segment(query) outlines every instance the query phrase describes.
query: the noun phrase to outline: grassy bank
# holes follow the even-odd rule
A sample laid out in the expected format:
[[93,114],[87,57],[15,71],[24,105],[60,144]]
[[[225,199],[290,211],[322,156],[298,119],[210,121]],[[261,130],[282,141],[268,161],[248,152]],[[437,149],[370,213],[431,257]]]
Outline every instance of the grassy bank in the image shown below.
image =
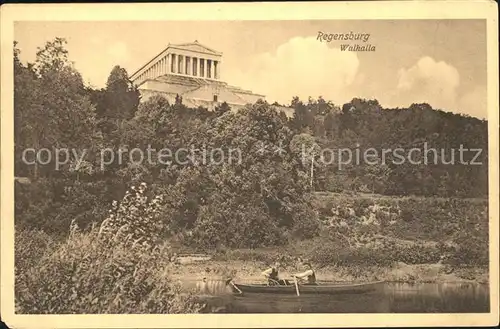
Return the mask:
[[[170,261],[172,254],[198,250],[193,246],[177,245],[170,239],[152,251],[124,244],[120,239],[122,223],[118,221],[112,225],[111,234],[101,238],[96,228],[87,233],[73,229],[65,240],[55,239],[44,231],[24,229],[16,230],[15,254],[16,278],[15,294],[17,311],[21,313],[180,313],[199,312],[202,308],[191,294],[184,294],[185,288],[205,277],[220,283],[229,278],[242,282],[262,282],[261,271],[277,260],[282,264],[281,276],[287,278],[300,269],[297,265],[297,258],[307,259],[315,266],[318,281],[367,281],[380,280],[406,282],[456,282],[463,281],[488,282],[488,204],[486,200],[375,197],[323,194],[316,194],[315,207],[321,222],[320,234],[314,238],[303,240],[291,238],[280,246],[269,248],[200,250],[213,256],[209,261],[190,264],[178,264]],[[145,220],[151,216],[136,214],[132,219],[125,209],[120,218],[140,228],[154,226]],[[152,229],[144,235],[151,238]]]
[[171,256],[169,249],[165,247],[149,250],[133,248],[118,241],[103,241],[96,230],[86,233],[72,232],[65,242],[54,241],[42,231],[24,231],[16,232],[15,292],[16,312],[27,314],[87,314],[110,313],[114,314],[135,313],[151,314],[172,313],[197,313],[201,308],[192,295],[181,294],[182,288],[169,274],[172,264],[168,261]]
[[[488,269],[484,267],[451,267],[440,264],[429,264],[409,265],[402,263],[396,263],[391,266],[384,267],[374,266],[328,266],[317,269],[316,273],[318,281],[339,282],[361,282],[382,280],[391,282],[422,283],[467,282],[488,283]],[[265,263],[254,261],[243,261],[239,260],[223,261],[218,260],[204,263],[175,266],[171,272],[172,278],[184,282],[188,286],[206,277],[210,280],[221,281],[229,277],[237,282],[256,283],[265,281],[260,273],[266,267]],[[285,266],[280,271],[280,276],[284,278],[291,278],[293,273],[297,273],[298,269],[292,266]]]
[[298,257],[309,260],[314,264],[319,280],[346,281],[381,280],[407,282],[452,282],[465,281],[488,282],[488,201],[484,199],[466,199],[380,196],[374,195],[353,195],[330,193],[315,193],[314,203],[322,228],[319,236],[305,240],[290,240],[280,247],[251,249],[222,249],[215,252],[213,261],[204,264],[180,266],[175,272],[176,277],[195,278],[206,275],[206,268],[213,274],[225,273],[241,280],[250,281],[261,281],[260,272],[269,264],[279,260],[283,267],[281,271],[285,277],[298,270],[295,264]]

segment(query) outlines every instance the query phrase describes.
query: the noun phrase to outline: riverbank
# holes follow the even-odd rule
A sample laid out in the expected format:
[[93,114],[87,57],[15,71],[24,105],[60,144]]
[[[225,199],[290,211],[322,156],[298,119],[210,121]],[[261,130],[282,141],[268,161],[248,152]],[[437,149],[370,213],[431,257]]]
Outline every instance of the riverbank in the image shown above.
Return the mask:
[[[392,282],[419,283],[471,282],[482,283],[488,283],[488,269],[483,267],[454,267],[442,264],[422,264],[412,265],[399,262],[387,267],[371,266],[326,266],[315,270],[318,281],[341,282],[351,282],[356,281],[361,282],[382,280]],[[260,272],[266,267],[265,263],[254,261],[230,261],[211,260],[196,263],[172,265],[169,270],[172,279],[183,281],[199,281],[205,277],[209,280],[218,281],[230,278],[237,282],[253,283],[264,282]],[[299,270],[293,266],[286,266],[279,271],[282,278],[289,278]]]

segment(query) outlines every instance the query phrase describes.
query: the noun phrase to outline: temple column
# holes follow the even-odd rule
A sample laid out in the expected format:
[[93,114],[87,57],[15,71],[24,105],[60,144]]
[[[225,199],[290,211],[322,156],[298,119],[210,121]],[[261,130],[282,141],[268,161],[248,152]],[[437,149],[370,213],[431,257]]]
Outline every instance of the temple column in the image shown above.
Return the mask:
[[206,60],[206,76],[207,78],[211,77],[210,73],[210,69],[211,65],[209,65],[209,60]]
[[186,57],[186,74],[188,75],[192,75],[191,70],[191,57]]
[[218,61],[214,61],[213,64],[214,62],[214,79],[218,79],[218,69],[217,71],[218,65]]
[[198,75],[199,77],[203,77],[204,76],[203,71],[202,64],[203,60],[204,59],[200,58],[198,60],[199,64],[198,62]]

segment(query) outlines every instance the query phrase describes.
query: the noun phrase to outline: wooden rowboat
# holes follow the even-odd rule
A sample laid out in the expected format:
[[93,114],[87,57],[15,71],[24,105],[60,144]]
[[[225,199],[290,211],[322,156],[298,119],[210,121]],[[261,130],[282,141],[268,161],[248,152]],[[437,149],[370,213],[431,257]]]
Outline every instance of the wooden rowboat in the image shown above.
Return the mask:
[[[320,283],[316,285],[310,285],[306,284],[298,286],[301,295],[304,294],[356,294],[372,292],[382,288],[384,284],[384,281],[376,281],[378,282],[358,283],[353,283],[349,284],[343,283]],[[257,293],[280,294],[296,294],[296,288],[294,284],[288,285],[281,285],[271,286],[264,284],[240,284],[234,283],[233,290],[238,293]]]

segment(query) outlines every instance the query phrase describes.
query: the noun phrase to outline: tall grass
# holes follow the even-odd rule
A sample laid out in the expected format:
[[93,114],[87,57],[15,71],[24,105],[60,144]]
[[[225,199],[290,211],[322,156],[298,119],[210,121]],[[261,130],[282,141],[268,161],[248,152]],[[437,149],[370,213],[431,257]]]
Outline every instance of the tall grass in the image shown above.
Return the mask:
[[[170,256],[169,249],[161,246],[150,252],[139,248],[132,248],[122,245],[112,248],[99,238],[97,229],[87,233],[74,233],[64,242],[46,249],[37,255],[20,252],[18,256],[25,256],[16,266],[16,283],[15,287],[16,307],[18,313],[38,314],[107,313],[189,313],[196,312],[200,309],[191,295],[180,295],[180,285],[169,279]],[[23,241],[37,233],[24,231],[19,233],[19,241]],[[18,245],[19,250],[23,249],[25,245]],[[39,257],[42,252],[41,258],[30,260]]]
[[[191,294],[181,294],[180,285],[169,278],[170,261],[171,257],[169,246],[154,244],[154,223],[150,203],[144,195],[144,185],[135,193],[128,193],[119,206],[115,204],[109,219],[99,227],[94,227],[88,232],[81,232],[76,225],[72,224],[69,236],[65,241],[58,243],[42,243],[47,236],[41,231],[21,231],[16,234],[16,281],[15,288],[16,308],[18,313],[41,314],[55,313],[59,314],[132,313],[191,313],[200,311],[200,307]],[[37,246],[41,248],[35,252]]]

